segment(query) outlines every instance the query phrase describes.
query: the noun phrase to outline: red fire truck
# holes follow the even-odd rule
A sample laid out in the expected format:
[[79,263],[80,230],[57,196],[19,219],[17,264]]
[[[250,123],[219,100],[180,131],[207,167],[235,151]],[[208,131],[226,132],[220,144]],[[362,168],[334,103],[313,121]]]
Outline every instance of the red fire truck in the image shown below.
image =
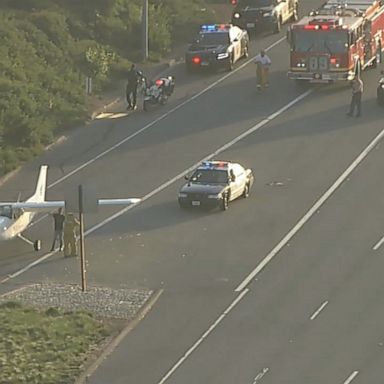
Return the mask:
[[381,62],[384,48],[384,6],[381,1],[373,0],[350,0],[346,3],[336,0],[329,0],[320,8],[291,26],[288,31],[287,36],[290,46],[290,69],[287,74],[290,79],[305,80],[312,82],[332,82],[342,80],[351,80],[362,70]]

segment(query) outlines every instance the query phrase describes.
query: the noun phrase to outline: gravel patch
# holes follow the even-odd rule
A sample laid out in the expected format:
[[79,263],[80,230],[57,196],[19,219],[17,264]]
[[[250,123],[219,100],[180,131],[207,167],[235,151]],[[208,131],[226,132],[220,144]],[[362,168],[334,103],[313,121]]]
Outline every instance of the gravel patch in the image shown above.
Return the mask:
[[7,293],[0,296],[0,303],[11,301],[17,301],[24,305],[40,309],[57,308],[68,311],[73,311],[84,310],[89,312],[98,317],[106,318],[125,319],[132,320],[141,308],[152,295],[154,291],[146,289],[115,289],[103,287],[88,287],[87,292],[82,292],[80,286],[76,285],[54,284],[32,284]]

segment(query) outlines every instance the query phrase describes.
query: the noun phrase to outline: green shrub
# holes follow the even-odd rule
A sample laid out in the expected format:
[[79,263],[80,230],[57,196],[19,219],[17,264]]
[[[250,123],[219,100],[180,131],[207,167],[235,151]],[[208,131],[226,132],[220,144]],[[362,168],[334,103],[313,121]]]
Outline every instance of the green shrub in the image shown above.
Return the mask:
[[[100,92],[107,86],[109,80],[124,77],[132,61],[138,61],[142,54],[142,0],[2,0],[0,7],[0,173],[7,172],[43,149],[59,132],[83,121],[87,116],[84,91],[85,76],[92,76],[94,93]],[[200,23],[215,21],[213,13],[206,10],[206,5],[212,1],[196,0],[149,0],[149,60],[157,62],[173,45],[189,41],[196,32]]]

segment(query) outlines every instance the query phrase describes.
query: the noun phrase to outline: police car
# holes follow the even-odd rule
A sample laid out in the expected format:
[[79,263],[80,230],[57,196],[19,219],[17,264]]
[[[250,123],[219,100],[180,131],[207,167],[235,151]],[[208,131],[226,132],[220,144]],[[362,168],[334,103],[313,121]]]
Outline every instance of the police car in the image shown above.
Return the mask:
[[248,57],[249,39],[247,31],[230,24],[214,24],[212,25],[202,25],[199,33],[187,50],[185,57],[186,67],[188,71],[204,67],[223,68],[229,70],[234,69],[234,63],[243,57]]
[[253,173],[251,169],[246,169],[239,164],[227,161],[205,161],[198,167],[190,177],[186,176],[188,182],[179,190],[178,200],[180,207],[185,208],[191,207],[214,208],[218,207],[224,210],[228,210],[228,203],[240,197],[247,198],[254,181]]
[[282,24],[290,20],[297,21],[298,19],[298,8],[299,0],[232,0],[232,4],[236,5],[232,15],[232,23],[248,30],[256,30],[271,29],[276,33],[280,32]]

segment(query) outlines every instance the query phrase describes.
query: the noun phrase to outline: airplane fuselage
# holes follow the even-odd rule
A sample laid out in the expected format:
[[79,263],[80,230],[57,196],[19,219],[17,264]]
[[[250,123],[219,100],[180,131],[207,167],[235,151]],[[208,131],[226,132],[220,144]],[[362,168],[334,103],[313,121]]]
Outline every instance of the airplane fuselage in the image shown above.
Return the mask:
[[36,212],[24,212],[17,218],[11,218],[0,216],[0,241],[9,240],[21,234],[28,226],[32,220]]

